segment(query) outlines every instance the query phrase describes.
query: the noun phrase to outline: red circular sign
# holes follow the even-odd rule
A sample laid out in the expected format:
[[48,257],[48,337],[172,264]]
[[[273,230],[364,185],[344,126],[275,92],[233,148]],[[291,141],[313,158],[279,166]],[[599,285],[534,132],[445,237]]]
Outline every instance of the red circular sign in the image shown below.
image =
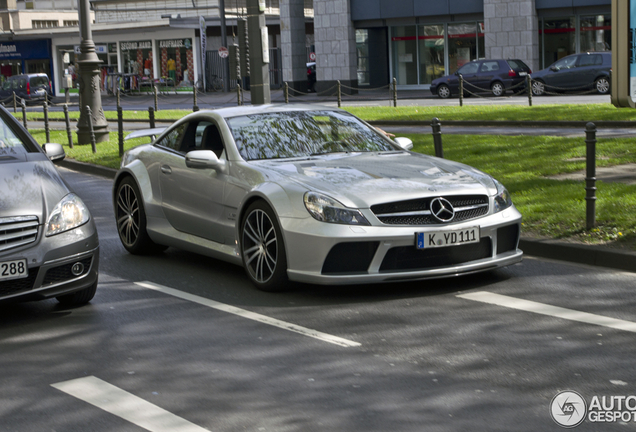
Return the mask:
[[311,52],[309,57],[311,61],[315,61],[316,60],[316,56],[315,52]]
[[228,49],[225,47],[220,47],[218,50],[219,56],[222,58],[227,58],[229,54]]

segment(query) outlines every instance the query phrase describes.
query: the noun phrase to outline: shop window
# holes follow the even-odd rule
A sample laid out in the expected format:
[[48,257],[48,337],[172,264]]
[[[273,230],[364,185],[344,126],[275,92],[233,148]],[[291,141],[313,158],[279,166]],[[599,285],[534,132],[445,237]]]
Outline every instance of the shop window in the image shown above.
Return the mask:
[[424,26],[419,26],[418,33],[420,80],[420,84],[429,84],[435,79],[445,75],[444,60],[445,41],[444,38],[444,25],[426,25]]
[[391,27],[392,56],[393,60],[393,74],[397,80],[397,84],[402,85],[414,85],[418,84],[417,57],[417,43],[416,26],[407,26],[403,27]]
[[357,29],[356,34],[357,67],[357,75],[358,85],[370,85],[370,73],[369,54],[368,29]]
[[543,38],[543,67],[544,69],[563,57],[576,52],[576,46],[575,21],[574,17],[566,17],[568,18],[544,19],[541,31]]
[[580,52],[603,51],[611,51],[611,19],[609,15],[596,15],[594,16],[582,16],[580,19]]
[[483,42],[480,44],[479,38],[484,39],[483,32],[478,32],[478,24],[473,22],[473,23],[448,24],[448,31],[449,73],[452,74],[459,68],[465,64],[478,58],[478,47],[483,46]]

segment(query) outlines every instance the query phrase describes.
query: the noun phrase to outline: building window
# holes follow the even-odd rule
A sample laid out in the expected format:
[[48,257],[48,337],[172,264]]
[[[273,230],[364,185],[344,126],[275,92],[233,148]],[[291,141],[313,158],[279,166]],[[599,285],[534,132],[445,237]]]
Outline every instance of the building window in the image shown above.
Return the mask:
[[580,21],[580,52],[601,51],[611,51],[611,20],[609,15],[596,15],[594,16],[581,16]]
[[444,65],[445,45],[444,34],[444,25],[424,25],[419,27],[418,34],[420,72],[420,84],[429,84],[435,79],[444,75],[445,68]]
[[32,23],[32,28],[36,29],[47,28],[55,28],[59,26],[59,21],[55,20],[33,20]]
[[406,26],[404,27],[392,27],[391,32],[393,67],[393,73],[399,85],[416,85],[418,82],[417,57],[417,41],[416,26]]
[[543,26],[540,31],[543,37],[543,68],[547,67],[566,55],[572,54],[576,52],[576,42],[575,21],[574,17],[569,17],[565,18],[552,18],[543,20]]
[[465,64],[473,60],[477,59],[484,54],[484,40],[483,23],[474,23],[448,24],[449,73],[452,74]]
[[368,30],[366,29],[356,29],[356,34],[357,67],[357,75],[358,85],[370,85],[369,51]]
[[77,20],[64,20],[63,22],[63,26],[66,27],[78,27],[79,25],[79,21]]

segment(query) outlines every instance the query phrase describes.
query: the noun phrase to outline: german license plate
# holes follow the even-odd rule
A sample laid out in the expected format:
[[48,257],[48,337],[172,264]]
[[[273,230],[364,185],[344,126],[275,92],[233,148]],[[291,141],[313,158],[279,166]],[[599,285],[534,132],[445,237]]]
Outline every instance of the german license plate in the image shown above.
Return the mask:
[[18,260],[1,262],[0,263],[0,280],[5,280],[23,278],[28,276],[27,260],[25,259]]
[[520,72],[517,74],[520,76],[526,76],[527,74],[527,72],[522,72],[524,71]]
[[471,227],[460,230],[427,232],[416,233],[416,249],[422,249],[438,247],[445,247],[471,243],[476,243],[480,241],[480,232],[479,227]]

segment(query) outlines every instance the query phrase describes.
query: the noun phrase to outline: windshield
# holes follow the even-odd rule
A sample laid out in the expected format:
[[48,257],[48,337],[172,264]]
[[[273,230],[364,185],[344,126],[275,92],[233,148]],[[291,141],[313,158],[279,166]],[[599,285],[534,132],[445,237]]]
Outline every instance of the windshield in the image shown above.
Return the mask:
[[231,118],[227,121],[241,156],[246,160],[302,157],[341,152],[365,152],[394,151],[399,148],[393,146],[389,140],[367,126],[355,117],[345,112],[326,111],[303,111],[270,113],[249,115]]
[[4,121],[4,119],[0,119],[0,161],[3,156],[21,154],[27,153],[28,151],[25,145],[20,138],[17,137]]

